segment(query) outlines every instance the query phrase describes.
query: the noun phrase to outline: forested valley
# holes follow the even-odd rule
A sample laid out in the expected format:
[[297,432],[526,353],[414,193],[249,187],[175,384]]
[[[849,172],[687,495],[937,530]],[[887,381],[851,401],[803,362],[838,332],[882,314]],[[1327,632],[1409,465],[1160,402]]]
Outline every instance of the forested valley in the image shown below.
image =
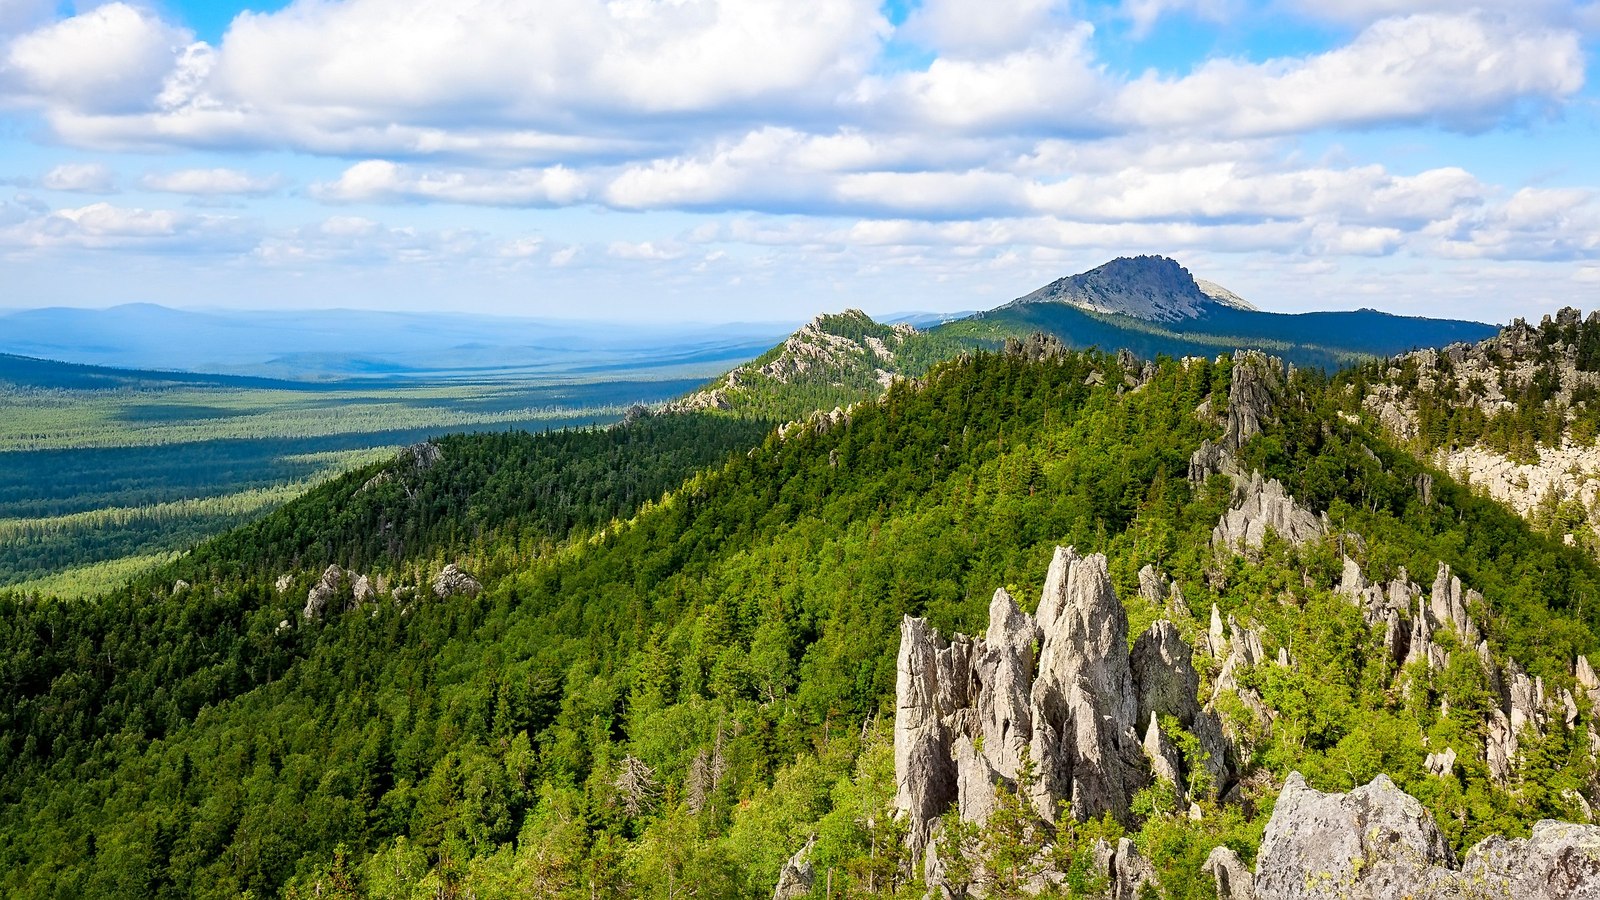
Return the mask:
[[[1196,613],[1176,625],[1197,641],[1209,606],[1256,628],[1295,664],[1251,669],[1241,676],[1275,713],[1267,727],[1243,708],[1221,708],[1245,755],[1239,799],[1182,810],[1158,788],[1140,794],[1130,819],[1043,823],[1070,869],[1097,838],[1129,836],[1161,872],[1163,897],[1215,896],[1201,862],[1220,844],[1252,860],[1282,778],[1293,768],[1323,790],[1346,790],[1384,772],[1426,804],[1457,849],[1490,833],[1524,834],[1537,818],[1578,818],[1595,776],[1581,726],[1528,736],[1513,783],[1490,777],[1468,711],[1491,703],[1481,670],[1464,664],[1399,674],[1376,628],[1337,589],[1346,555],[1376,580],[1432,573],[1442,561],[1487,598],[1477,617],[1496,648],[1552,687],[1574,687],[1573,660],[1595,652],[1600,569],[1587,553],[1536,533],[1512,513],[1432,470],[1364,424],[1324,375],[1300,370],[1282,387],[1270,428],[1240,447],[1240,465],[1277,479],[1332,526],[1326,539],[1294,543],[1271,536],[1251,556],[1219,551],[1212,532],[1235,498],[1233,477],[1188,478],[1196,448],[1223,435],[1233,359],[1142,362],[1058,348],[1046,354],[974,352],[892,385],[881,399],[780,432],[770,422],[721,414],[640,416],[611,429],[450,437],[357,469],[102,596],[73,602],[17,592],[2,597],[0,888],[14,897],[770,897],[786,859],[811,841],[817,896],[922,896],[893,804],[896,655],[903,616],[921,616],[943,634],[981,632],[997,587],[1032,606],[1056,545],[1104,554],[1135,633],[1171,612],[1141,596],[1139,573],[1147,564],[1169,574]],[[988,863],[1003,859],[1017,830],[998,820],[977,840]],[[1463,757],[1448,779],[1430,774],[1423,759],[1448,741]],[[1061,892],[1088,896],[1107,887],[1081,865]],[[1221,674],[1197,656],[1205,691]]]

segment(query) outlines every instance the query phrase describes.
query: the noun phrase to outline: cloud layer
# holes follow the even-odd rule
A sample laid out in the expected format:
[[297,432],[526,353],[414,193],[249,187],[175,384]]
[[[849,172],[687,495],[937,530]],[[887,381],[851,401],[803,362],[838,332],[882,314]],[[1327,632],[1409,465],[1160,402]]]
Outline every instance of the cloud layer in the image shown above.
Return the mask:
[[[13,198],[0,219],[0,254],[178,248],[278,266],[474,258],[549,263],[596,259],[727,268],[736,260],[710,244],[744,246],[746,262],[763,253],[857,258],[868,247],[880,263],[920,260],[932,278],[963,263],[972,272],[1089,249],[1271,254],[1291,260],[1387,258],[1592,263],[1600,256],[1600,202],[1589,186],[1542,186],[1448,159],[1352,158],[1338,139],[1384,133],[1447,136],[1451,142],[1555,123],[1595,107],[1585,78],[1600,5],[1539,0],[1366,0],[1340,5],[1222,0],[1129,0],[1108,9],[1046,0],[924,0],[896,18],[875,0],[610,0],[297,0],[275,13],[242,12],[214,44],[149,8],[117,0],[57,19],[53,4],[21,1],[0,5],[0,114],[36,127],[42,139],[99,162],[63,157],[11,180],[52,193],[142,195],[117,206],[83,197]],[[1171,65],[1130,65],[1126,52],[1171,21],[1215,23],[1272,14],[1327,35],[1315,48],[1233,50]],[[613,212],[700,217],[651,229],[630,217],[622,235],[559,239],[537,229],[378,224],[378,208]],[[300,208],[298,217],[200,213],[193,207],[271,202]],[[156,152],[179,162],[131,171],[114,165],[122,154]]]

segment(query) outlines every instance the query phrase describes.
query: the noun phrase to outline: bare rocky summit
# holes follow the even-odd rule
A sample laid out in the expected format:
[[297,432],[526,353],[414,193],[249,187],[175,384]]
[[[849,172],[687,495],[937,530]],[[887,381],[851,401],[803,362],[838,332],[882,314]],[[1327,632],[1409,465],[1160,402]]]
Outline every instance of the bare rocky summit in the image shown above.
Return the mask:
[[881,325],[859,309],[848,309],[841,313],[819,315],[759,359],[734,368],[711,385],[665,406],[665,411],[726,410],[735,408],[743,396],[760,391],[763,385],[780,384],[817,383],[827,387],[875,386],[882,389],[892,382],[899,370],[898,354],[906,340],[918,332],[908,324]]
[[1090,312],[1118,314],[1158,322],[1175,322],[1199,317],[1216,308],[1255,309],[1236,294],[1210,282],[1198,282],[1188,270],[1170,258],[1158,256],[1118,257],[1088,272],[1061,278],[1017,300],[1016,304],[1051,302],[1065,303]]

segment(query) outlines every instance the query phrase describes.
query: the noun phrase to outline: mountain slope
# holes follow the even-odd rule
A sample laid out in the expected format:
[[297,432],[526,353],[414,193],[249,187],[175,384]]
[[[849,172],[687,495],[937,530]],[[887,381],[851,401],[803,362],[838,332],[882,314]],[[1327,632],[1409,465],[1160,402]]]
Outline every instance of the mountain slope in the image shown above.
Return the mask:
[[1600,314],[1583,318],[1579,309],[1566,308],[1534,327],[1519,318],[1498,335],[1476,344],[1456,343],[1439,350],[1424,350],[1370,363],[1340,378],[1350,398],[1349,413],[1366,415],[1403,445],[1510,506],[1542,531],[1600,554]]
[[821,315],[754,360],[734,368],[704,388],[666,406],[669,411],[700,410],[733,410],[776,418],[800,418],[812,412],[847,406],[878,395],[897,378],[915,377],[926,372],[932,365],[961,351],[963,344],[940,339],[907,324],[881,325],[859,310],[851,309],[841,313]]
[[1173,259],[1156,256],[1140,256],[1131,258],[1120,257],[1087,272],[1062,278],[1014,301],[1009,306],[1043,303],[1063,303],[1088,312],[1127,316],[1157,322],[1169,323],[1199,317],[1218,307],[1254,310],[1252,306],[1231,292],[1211,283],[1209,292]]
[[[497,472],[523,468],[467,455],[412,500],[414,460],[343,481],[274,515],[271,530],[241,531],[163,572],[188,586],[151,580],[89,605],[6,600],[0,883],[13,896],[191,896],[652,895],[693,888],[705,896],[769,896],[787,859],[813,835],[814,890],[875,896],[921,891],[895,801],[896,658],[903,616],[920,616],[942,634],[983,630],[995,590],[1040,597],[1056,544],[1105,555],[1107,580],[1125,604],[1129,635],[1167,616],[1190,646],[1199,646],[1214,603],[1240,645],[1287,653],[1288,666],[1199,660],[1198,699],[1216,704],[1239,749],[1239,798],[1201,801],[1198,821],[1159,791],[1132,798],[1125,819],[1073,825],[1061,846],[1090,860],[1094,838],[1130,836],[1171,897],[1203,896],[1211,887],[1199,864],[1219,842],[1251,859],[1272,798],[1292,767],[1320,790],[1346,790],[1384,771],[1431,808],[1457,848],[1491,832],[1523,833],[1535,818],[1580,816],[1577,791],[1595,793],[1581,707],[1569,728],[1550,712],[1519,742],[1513,779],[1496,778],[1478,722],[1501,702],[1476,659],[1444,627],[1427,639],[1445,665],[1400,666],[1366,607],[1341,592],[1349,552],[1363,579],[1404,584],[1445,564],[1484,598],[1468,604],[1496,659],[1543,679],[1548,699],[1580,688],[1572,662],[1594,651],[1600,564],[1529,531],[1518,519],[1337,414],[1343,399],[1314,375],[1201,359],[1135,367],[1040,340],[1023,356],[976,352],[839,417],[773,433],[652,501],[611,506],[620,521],[571,535],[499,527]],[[389,530],[416,525],[437,538],[374,555]],[[1176,583],[1189,613],[1143,583],[1146,565]],[[1447,745],[1462,757],[1448,780],[1429,773],[1426,756]],[[1279,481],[1285,496],[1252,508],[1256,470]],[[1250,527],[1251,508],[1284,513],[1273,535]],[[526,460],[560,449],[555,436],[528,439]],[[375,517],[333,518],[375,492]],[[247,551],[271,533],[285,538],[252,563]],[[663,417],[659,441],[695,440]],[[326,604],[308,618],[304,608],[326,581]]]

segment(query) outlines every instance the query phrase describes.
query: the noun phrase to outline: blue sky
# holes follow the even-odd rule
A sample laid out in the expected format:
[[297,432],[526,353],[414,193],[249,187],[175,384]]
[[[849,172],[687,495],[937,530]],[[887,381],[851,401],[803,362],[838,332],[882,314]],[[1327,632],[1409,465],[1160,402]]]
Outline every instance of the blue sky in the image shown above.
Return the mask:
[[305,0],[265,3],[0,1],[0,307],[151,302],[190,307],[453,309],[574,318],[693,321],[792,320],[851,305],[875,312],[988,308],[1119,254],[1164,253],[1270,310],[1378,307],[1398,312],[1496,321],[1600,303],[1600,3],[1547,0],[1131,0],[1065,3],[1048,0],[810,0]]

